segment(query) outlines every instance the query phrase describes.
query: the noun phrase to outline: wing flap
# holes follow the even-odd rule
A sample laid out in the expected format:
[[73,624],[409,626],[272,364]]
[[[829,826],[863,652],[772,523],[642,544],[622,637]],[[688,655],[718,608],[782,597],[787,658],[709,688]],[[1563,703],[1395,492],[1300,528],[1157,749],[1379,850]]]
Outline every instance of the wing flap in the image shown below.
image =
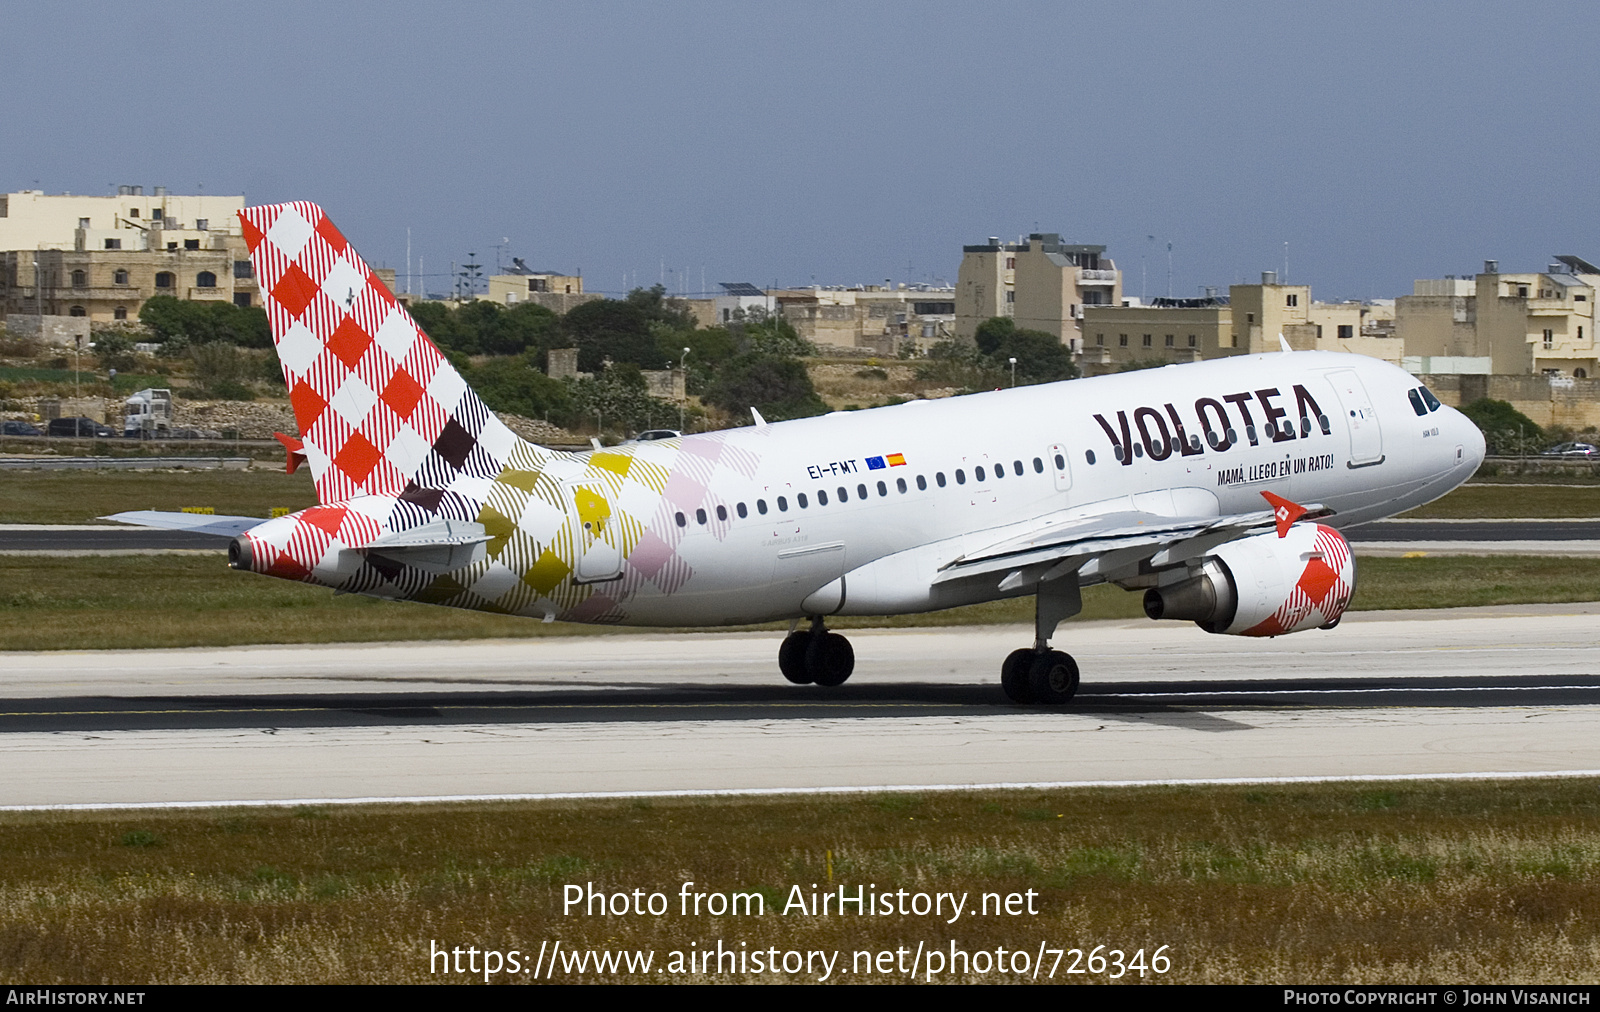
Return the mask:
[[[966,553],[942,566],[935,584],[995,572],[1013,573],[1046,563],[1077,559],[1087,560],[1116,551],[1124,565],[1137,558],[1159,559],[1160,564],[1176,563],[1262,528],[1272,528],[1280,522],[1273,509],[1223,516],[1172,517],[1127,510],[1090,517],[1076,517],[991,543],[983,548]],[[1317,504],[1305,508],[1304,518],[1318,518],[1333,512]]]

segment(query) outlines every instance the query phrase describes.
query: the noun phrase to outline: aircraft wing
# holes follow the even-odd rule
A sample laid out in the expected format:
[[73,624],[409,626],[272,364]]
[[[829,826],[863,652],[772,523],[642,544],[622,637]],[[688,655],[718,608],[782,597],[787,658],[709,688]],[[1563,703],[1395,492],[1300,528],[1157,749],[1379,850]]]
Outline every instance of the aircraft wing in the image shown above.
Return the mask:
[[256,526],[266,522],[263,518],[146,510],[125,512],[99,518],[141,527],[183,531],[225,537],[235,537]]
[[1088,575],[1096,571],[1108,571],[1148,560],[1157,565],[1167,565],[1204,554],[1217,546],[1265,528],[1279,527],[1280,534],[1295,520],[1327,516],[1333,512],[1319,505],[1292,506],[1296,512],[1287,520],[1283,508],[1274,502],[1274,508],[1229,515],[1174,516],[1131,510],[1084,516],[1045,518],[1038,526],[965,553],[945,564],[933,582],[940,583],[987,573],[1008,572],[1017,585],[1036,579],[1048,579],[1076,568]]

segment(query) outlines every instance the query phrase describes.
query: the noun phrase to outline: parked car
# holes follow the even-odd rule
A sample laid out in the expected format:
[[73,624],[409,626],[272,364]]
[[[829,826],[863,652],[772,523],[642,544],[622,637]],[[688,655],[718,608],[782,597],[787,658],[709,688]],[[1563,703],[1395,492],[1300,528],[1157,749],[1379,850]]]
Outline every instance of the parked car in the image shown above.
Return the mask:
[[102,438],[113,437],[117,434],[108,426],[85,417],[51,419],[47,424],[46,435],[54,436],[98,437]]
[[632,441],[655,441],[681,437],[682,433],[678,430],[664,429],[653,429],[643,431],[637,434]]
[[1589,457],[1600,456],[1600,450],[1594,445],[1586,443],[1572,442],[1565,442],[1552,447],[1544,451],[1543,455],[1549,455],[1579,457]]
[[27,422],[21,421],[5,421],[0,423],[0,435],[9,436],[39,436],[44,434],[38,428]]

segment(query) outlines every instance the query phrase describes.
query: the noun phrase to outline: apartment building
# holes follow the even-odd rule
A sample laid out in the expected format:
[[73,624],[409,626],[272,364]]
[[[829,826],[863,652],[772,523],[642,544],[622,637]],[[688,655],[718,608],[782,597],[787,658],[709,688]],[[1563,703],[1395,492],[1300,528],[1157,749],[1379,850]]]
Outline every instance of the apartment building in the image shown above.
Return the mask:
[[779,312],[802,337],[823,348],[862,349],[877,355],[894,355],[907,345],[923,349],[955,336],[956,290],[924,285],[883,285],[847,287],[816,287],[772,292]]
[[1356,353],[1400,363],[1403,343],[1365,326],[1366,306],[1360,303],[1315,303],[1309,286],[1279,284],[1275,272],[1263,272],[1260,285],[1232,285],[1226,298],[1214,292],[1197,299],[1158,299],[1148,306],[1085,306],[1083,322],[1084,343],[1082,365],[1090,373],[1115,371],[1132,363],[1179,362],[1280,351],[1279,335],[1295,350],[1323,350]]
[[986,244],[965,246],[955,291],[955,333],[969,340],[983,321],[998,316],[1013,317],[1018,327],[1049,332],[1076,351],[1082,349],[1082,321],[1087,306],[1119,306],[1122,300],[1122,274],[1105,254],[1106,246],[1064,243],[1058,233],[1033,233],[1015,243],[1004,243],[992,236]]
[[1557,257],[1540,273],[1502,273],[1496,260],[1485,261],[1483,272],[1473,277],[1416,280],[1412,295],[1396,299],[1395,331],[1405,342],[1407,368],[1419,374],[1441,373],[1564,376],[1582,379],[1600,376],[1600,353],[1594,339],[1594,302],[1600,282],[1600,267],[1571,255]]

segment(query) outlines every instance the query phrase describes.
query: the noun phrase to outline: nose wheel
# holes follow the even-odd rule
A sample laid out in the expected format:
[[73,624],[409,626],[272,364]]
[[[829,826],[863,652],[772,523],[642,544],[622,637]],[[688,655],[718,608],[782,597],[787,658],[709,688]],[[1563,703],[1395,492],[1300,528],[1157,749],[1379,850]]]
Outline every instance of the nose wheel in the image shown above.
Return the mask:
[[781,644],[778,657],[780,670],[787,680],[795,684],[814,684],[825,687],[833,687],[844,683],[853,672],[854,662],[853,648],[846,637],[826,630],[820,617],[814,619],[811,629],[792,632]]

